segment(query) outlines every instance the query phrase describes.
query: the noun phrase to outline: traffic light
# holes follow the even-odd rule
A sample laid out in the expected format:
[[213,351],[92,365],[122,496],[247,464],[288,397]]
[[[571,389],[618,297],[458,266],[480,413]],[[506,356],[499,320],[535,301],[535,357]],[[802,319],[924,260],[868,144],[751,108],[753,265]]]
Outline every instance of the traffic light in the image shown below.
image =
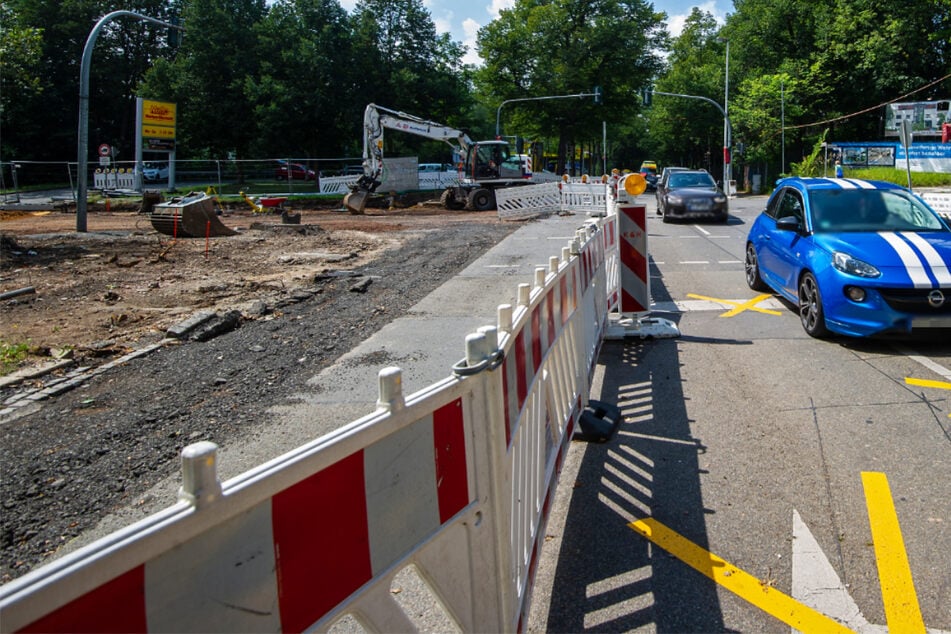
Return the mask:
[[595,86],[593,90],[594,98],[594,103],[599,105],[603,103],[603,91],[601,86]]
[[641,89],[642,104],[645,106],[651,106],[652,102],[653,87],[649,85]]
[[169,20],[170,24],[174,25],[173,27],[168,29],[167,35],[167,39],[169,47],[176,48],[181,45],[182,36],[182,32],[179,26],[181,22],[179,16],[172,16]]

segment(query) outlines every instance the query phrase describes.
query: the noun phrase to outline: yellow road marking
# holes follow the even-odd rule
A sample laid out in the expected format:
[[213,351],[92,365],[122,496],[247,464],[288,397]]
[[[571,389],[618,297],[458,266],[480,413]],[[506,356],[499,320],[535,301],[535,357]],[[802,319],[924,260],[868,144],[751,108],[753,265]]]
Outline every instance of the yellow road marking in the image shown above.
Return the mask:
[[693,543],[651,517],[627,524],[636,532],[733,593],[790,626],[802,632],[852,632],[841,624],[772,587],[769,582],[762,581]]
[[751,310],[762,313],[780,316],[782,312],[755,306],[760,302],[773,296],[770,294],[763,294],[745,302],[738,302],[710,297],[694,294],[686,294],[690,298],[704,300],[722,304],[728,304],[736,307],[720,315],[720,317],[731,317],[746,310]]
[[[906,384],[911,385],[931,388],[951,390],[951,382],[938,381],[906,377],[905,380]],[[951,418],[951,412],[947,417]]]
[[926,632],[924,625],[898,521],[886,476],[882,473],[861,472],[864,487],[871,531],[878,569],[886,620],[889,632]]

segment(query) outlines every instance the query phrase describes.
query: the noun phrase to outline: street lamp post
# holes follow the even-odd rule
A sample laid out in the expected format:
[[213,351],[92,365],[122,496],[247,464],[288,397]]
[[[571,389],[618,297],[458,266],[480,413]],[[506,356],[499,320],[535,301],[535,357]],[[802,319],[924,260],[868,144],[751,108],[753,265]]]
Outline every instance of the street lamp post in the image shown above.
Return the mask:
[[726,44],[725,55],[725,78],[724,113],[724,139],[723,158],[724,162],[723,169],[723,188],[725,193],[729,194],[729,184],[731,180],[732,172],[732,168],[730,151],[731,143],[731,130],[728,122],[729,74],[729,39],[721,37],[717,40]]
[[177,30],[184,30],[182,26],[169,23],[130,11],[118,10],[103,16],[92,29],[85,44],[81,60],[79,96],[79,112],[78,135],[77,198],[76,227],[77,232],[83,232],[87,231],[88,145],[89,77],[93,49],[99,33],[105,24],[118,17],[127,16]]

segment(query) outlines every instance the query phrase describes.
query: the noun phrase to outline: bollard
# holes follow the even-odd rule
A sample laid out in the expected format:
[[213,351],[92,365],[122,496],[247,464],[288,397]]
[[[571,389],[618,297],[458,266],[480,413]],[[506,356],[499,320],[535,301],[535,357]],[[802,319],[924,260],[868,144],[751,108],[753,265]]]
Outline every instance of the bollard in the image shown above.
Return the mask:
[[546,270],[543,268],[535,268],[535,287],[540,289],[545,287],[546,274]]
[[471,368],[477,366],[487,359],[489,355],[488,347],[485,335],[480,333],[473,333],[466,336],[466,365]]
[[523,283],[519,285],[517,291],[517,302],[520,307],[525,307],[529,306],[530,302],[531,285]]
[[498,306],[497,313],[498,330],[502,333],[510,334],[512,330],[513,318],[513,308],[511,304],[503,304]]
[[377,408],[393,412],[400,410],[405,406],[405,401],[402,389],[402,374],[400,368],[391,366],[381,369],[378,375],[379,379],[379,397],[377,403]]
[[179,490],[178,497],[180,501],[186,502],[197,508],[201,508],[215,501],[222,494],[222,488],[217,476],[217,445],[209,441],[203,441],[186,446],[181,453],[183,482]]

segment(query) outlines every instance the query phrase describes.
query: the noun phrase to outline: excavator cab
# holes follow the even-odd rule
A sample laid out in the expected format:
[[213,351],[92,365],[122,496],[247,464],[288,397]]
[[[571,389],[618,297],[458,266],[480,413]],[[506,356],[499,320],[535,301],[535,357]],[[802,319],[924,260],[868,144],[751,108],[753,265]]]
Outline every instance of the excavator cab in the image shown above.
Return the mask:
[[523,167],[516,154],[511,153],[508,142],[499,140],[500,141],[484,141],[473,144],[469,149],[466,159],[465,173],[468,178],[476,182],[520,179],[524,176]]

